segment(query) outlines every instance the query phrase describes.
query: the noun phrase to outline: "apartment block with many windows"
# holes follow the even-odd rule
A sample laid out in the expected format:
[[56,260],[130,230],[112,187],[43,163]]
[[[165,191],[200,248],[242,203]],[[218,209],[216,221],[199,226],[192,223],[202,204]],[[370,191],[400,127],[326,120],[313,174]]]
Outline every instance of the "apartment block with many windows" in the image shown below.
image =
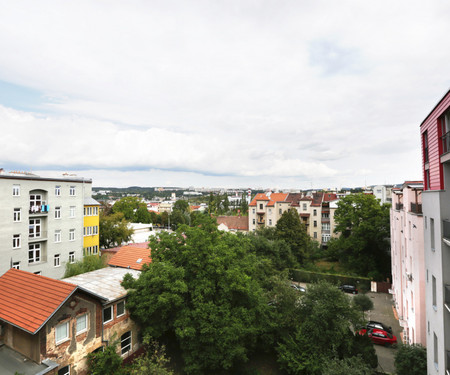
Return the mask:
[[420,125],[422,149],[422,165],[424,180],[424,188],[422,200],[423,206],[424,233],[426,306],[428,374],[450,374],[450,92],[449,90]]
[[392,205],[390,213],[391,241],[392,285],[393,297],[400,324],[403,328],[403,342],[409,344],[421,344],[425,346],[427,341],[426,324],[425,291],[426,280],[425,275],[425,262],[422,207],[422,199],[423,185],[422,181],[406,181],[402,187],[392,190]]
[[[15,268],[58,279],[64,275],[66,263],[82,259],[85,240],[83,233],[85,229],[84,206],[85,200],[93,206],[91,199],[92,187],[92,180],[70,176],[63,176],[59,178],[48,178],[35,175],[31,173],[17,172],[8,173],[0,169],[0,225],[2,229],[0,233],[0,275],[11,268]],[[97,226],[97,238],[93,238],[92,243],[96,241],[98,247],[98,224],[92,224],[91,227]]]

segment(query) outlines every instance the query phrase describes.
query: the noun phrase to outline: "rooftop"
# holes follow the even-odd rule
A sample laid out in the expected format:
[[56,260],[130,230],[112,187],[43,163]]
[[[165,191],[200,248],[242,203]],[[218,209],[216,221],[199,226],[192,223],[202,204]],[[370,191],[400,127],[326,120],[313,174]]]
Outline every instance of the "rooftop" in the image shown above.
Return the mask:
[[131,245],[122,246],[114,256],[110,260],[108,264],[111,266],[116,267],[126,268],[136,270],[141,270],[143,265],[151,263],[150,253],[151,253],[147,243],[146,247]]
[[106,302],[111,302],[126,296],[127,291],[120,285],[126,273],[130,273],[135,278],[139,277],[140,271],[131,269],[107,267],[65,279],[65,281],[75,284],[92,293],[102,297],[108,301]]
[[12,268],[0,277],[0,319],[5,321],[33,334],[35,334],[53,315],[57,310],[76,290],[77,286],[68,282],[59,280],[52,279],[47,277]]

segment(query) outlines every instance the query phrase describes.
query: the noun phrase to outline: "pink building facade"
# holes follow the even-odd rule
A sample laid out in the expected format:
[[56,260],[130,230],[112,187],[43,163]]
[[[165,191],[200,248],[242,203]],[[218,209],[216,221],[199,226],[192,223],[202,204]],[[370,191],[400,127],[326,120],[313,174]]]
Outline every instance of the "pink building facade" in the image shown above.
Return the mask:
[[401,189],[394,189],[392,196],[392,205],[390,218],[391,222],[391,250],[392,272],[392,284],[393,296],[400,323],[403,328],[403,342],[410,344],[421,344],[425,346],[427,341],[426,332],[425,281],[426,277],[425,272],[424,240],[422,206],[423,181],[411,181],[404,183]]

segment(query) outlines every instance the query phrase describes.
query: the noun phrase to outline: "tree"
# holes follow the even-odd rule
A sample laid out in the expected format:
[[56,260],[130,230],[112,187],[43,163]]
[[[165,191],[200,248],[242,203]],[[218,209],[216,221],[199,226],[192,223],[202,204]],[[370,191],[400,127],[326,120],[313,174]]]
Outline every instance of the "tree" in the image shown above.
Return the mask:
[[65,273],[64,278],[70,277],[95,270],[106,267],[106,265],[102,258],[97,255],[90,255],[88,256],[84,256],[83,259],[74,263],[67,263]]
[[277,221],[275,233],[276,238],[283,240],[290,246],[293,255],[297,258],[298,262],[302,263],[307,255],[307,251],[310,240],[305,227],[301,222],[298,214],[296,210],[289,210],[284,212],[279,220]]
[[347,358],[340,360],[336,358],[332,360],[326,364],[323,370],[323,375],[371,375],[375,374],[374,370],[363,360],[361,356],[355,356],[353,357]]
[[173,372],[167,368],[168,366],[169,360],[166,356],[165,351],[165,347],[158,344],[159,343],[147,336],[144,339],[145,354],[135,359],[131,365],[127,370],[128,375],[173,375]]
[[401,345],[398,350],[395,356],[395,362],[396,374],[401,375],[427,375],[427,359],[426,348],[420,345]]
[[123,214],[121,212],[106,216],[100,213],[99,224],[100,247],[104,248],[109,248],[114,246],[119,245],[130,240],[133,233],[133,229],[129,228],[128,225],[129,224],[125,219]]
[[217,210],[217,205],[216,200],[212,192],[211,192],[208,199],[208,212],[211,216],[211,214],[215,214]]
[[348,297],[342,293],[334,286],[325,282],[320,282],[316,284],[311,284],[302,298],[299,310],[299,317],[300,323],[297,328],[280,340],[277,349],[279,356],[278,360],[282,368],[291,374],[321,374],[325,363],[334,358],[340,359],[353,356],[355,335],[352,333],[361,323],[358,312],[352,306]]
[[363,315],[363,320],[365,317],[364,313],[367,311],[372,309],[374,305],[372,301],[367,295],[363,294],[359,294],[355,296],[354,297],[352,302],[357,309],[362,311]]
[[122,367],[123,360],[121,356],[117,352],[117,341],[105,347],[103,351],[93,352],[88,354],[87,358],[88,362],[89,374],[94,375],[125,375],[125,372]]
[[130,196],[129,197],[125,197],[116,202],[115,203],[112,208],[113,212],[116,213],[122,212],[126,220],[133,222],[135,221],[135,213],[141,206],[147,210],[147,206],[141,199],[141,198]]
[[182,213],[191,211],[190,210],[190,209],[188,201],[179,199],[175,202],[173,206],[173,211],[181,211]]
[[340,238],[329,242],[329,249],[330,253],[340,260],[347,268],[361,275],[365,275],[379,279],[389,275],[390,271],[390,247],[389,204],[380,205],[373,195],[357,194],[351,194],[340,200],[336,211],[334,217],[336,223],[335,232],[340,234]]
[[247,215],[248,213],[248,203],[245,196],[242,196],[240,207],[241,213],[243,215]]
[[151,223],[152,221],[152,217],[146,206],[144,205],[145,206],[140,206],[136,211],[134,217],[134,221],[138,223]]
[[246,237],[220,232],[214,223],[205,220],[198,226],[190,227],[183,225],[174,233],[161,233],[159,239],[152,239],[150,245],[152,249],[152,263],[147,266],[136,281],[128,274],[121,285],[129,290],[127,305],[133,319],[142,327],[145,332],[156,338],[166,335],[174,335],[179,346],[185,363],[185,372],[190,373],[212,372],[230,368],[237,362],[246,361],[250,352],[260,338],[265,336],[271,325],[271,308],[260,282],[264,276],[260,274],[264,266],[256,256],[249,251],[249,241]]
[[223,199],[222,201],[222,205],[224,213],[227,213],[229,210],[229,201],[228,196],[229,195],[225,194]]

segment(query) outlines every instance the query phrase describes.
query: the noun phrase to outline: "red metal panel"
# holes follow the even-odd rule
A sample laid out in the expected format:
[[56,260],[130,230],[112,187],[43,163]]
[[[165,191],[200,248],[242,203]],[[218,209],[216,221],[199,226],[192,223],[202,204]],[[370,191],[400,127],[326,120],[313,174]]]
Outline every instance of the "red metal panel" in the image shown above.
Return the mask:
[[441,128],[439,118],[446,110],[450,108],[450,91],[446,93],[446,94],[427,117],[420,126],[422,139],[422,168],[424,181],[426,181],[424,155],[423,134],[427,130],[428,138],[429,173],[430,175],[430,186],[426,186],[426,190],[439,190],[444,189],[443,170],[440,160],[440,155],[442,154],[441,135]]

